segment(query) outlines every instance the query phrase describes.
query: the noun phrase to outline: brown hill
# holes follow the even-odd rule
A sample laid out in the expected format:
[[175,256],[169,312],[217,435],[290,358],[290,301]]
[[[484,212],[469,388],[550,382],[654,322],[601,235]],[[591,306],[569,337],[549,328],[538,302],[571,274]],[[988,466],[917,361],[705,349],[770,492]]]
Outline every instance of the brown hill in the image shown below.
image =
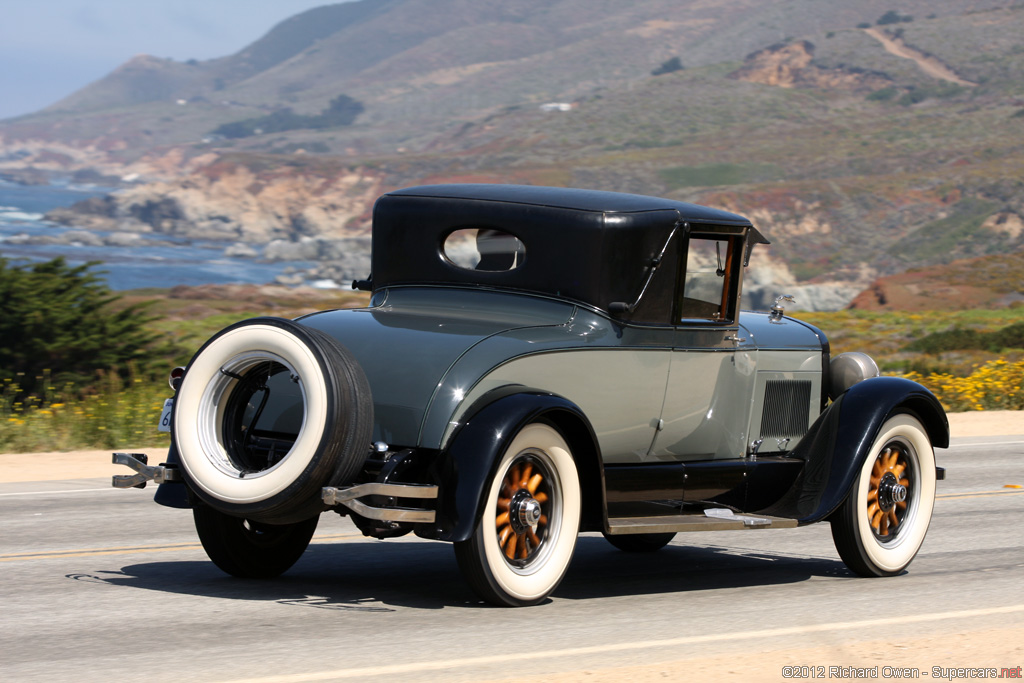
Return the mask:
[[849,309],[884,311],[910,311],[982,309],[1022,306],[1024,301],[1024,251],[1011,254],[953,261],[949,264],[909,270],[903,273],[878,279],[850,303]]
[[[192,64],[143,57],[40,114],[0,123],[0,168],[96,169],[162,181],[124,190],[87,219],[112,229],[218,233],[240,241],[338,237],[345,228],[360,230],[375,192],[425,182],[472,181],[553,184],[660,195],[733,210],[751,217],[774,245],[755,259],[765,293],[794,293],[815,306],[840,306],[877,278],[912,268],[1024,249],[1024,95],[1019,74],[1024,72],[1024,6],[999,0],[904,0],[899,9],[904,22],[863,30],[891,11],[891,0],[724,0],[714,3],[692,0],[365,0],[299,13],[235,56]],[[357,119],[333,122],[324,113],[342,92],[363,105]],[[211,136],[223,124],[239,124],[243,137]]]
[[[600,90],[629,89],[650,76],[652,69],[674,55],[688,68],[741,61],[745,55],[786,38],[847,29],[876,20],[891,8],[891,0],[809,2],[726,0],[709,4],[700,0],[646,0],[624,3],[607,0],[365,0],[311,9],[287,20],[238,53],[214,60],[180,62],[141,55],[100,80],[38,113],[0,126],[4,141],[38,139],[106,150],[122,157],[136,156],[165,144],[193,144],[218,126],[286,108],[304,116],[322,111],[331,99],[344,92],[367,107],[354,131],[332,131],[331,149],[373,153],[426,145],[444,131],[511,106],[578,99]],[[962,0],[904,0],[901,12],[940,19],[966,12]],[[813,80],[843,69],[804,65],[803,78]],[[976,12],[1006,4],[1000,0],[972,0],[969,10]]]

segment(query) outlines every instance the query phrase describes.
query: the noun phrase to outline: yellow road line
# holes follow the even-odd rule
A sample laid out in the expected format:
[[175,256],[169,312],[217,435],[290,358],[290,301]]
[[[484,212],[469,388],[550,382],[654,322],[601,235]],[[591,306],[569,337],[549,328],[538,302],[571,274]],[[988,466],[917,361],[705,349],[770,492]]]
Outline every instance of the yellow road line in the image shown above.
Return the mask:
[[[43,551],[32,553],[0,555],[0,563],[7,562],[36,560],[57,558],[101,556],[106,555],[154,553],[181,550],[196,550],[202,547],[199,543],[176,544],[145,546],[136,546],[67,550]],[[965,493],[938,494],[935,498],[949,500],[982,497],[1024,495],[1024,490],[996,490]],[[310,543],[315,544],[366,538],[360,534],[336,534],[315,537]]]
[[230,683],[302,683],[316,681],[414,673],[565,657],[573,657],[655,649],[669,650],[695,644],[736,641],[756,642],[762,639],[805,635],[815,633],[842,631],[861,631],[871,633],[885,626],[899,626],[914,623],[927,623],[943,620],[954,620],[1024,612],[1024,604],[1001,607],[901,616],[850,622],[839,622],[728,633],[714,633],[669,639],[626,642],[552,650],[527,651],[471,657],[343,669],[235,680]]
[[122,555],[198,549],[203,546],[197,544],[181,544],[183,545],[144,547],[137,547],[106,549],[94,549],[78,551],[50,551],[33,554],[15,555],[8,555],[0,556],[0,562],[8,562],[77,557],[87,557],[109,555]]
[[1024,495],[1024,491],[1018,490],[997,490],[993,491],[989,491],[962,493],[937,494],[936,499],[955,499],[980,497],[1003,496]]
[[[103,548],[58,550],[16,554],[0,555],[0,562],[10,562],[75,557],[87,557],[109,555],[134,554],[191,550],[197,550],[202,548],[201,543],[187,543],[144,546],[134,546]],[[363,538],[362,534],[336,534],[315,537],[310,544],[317,544]]]

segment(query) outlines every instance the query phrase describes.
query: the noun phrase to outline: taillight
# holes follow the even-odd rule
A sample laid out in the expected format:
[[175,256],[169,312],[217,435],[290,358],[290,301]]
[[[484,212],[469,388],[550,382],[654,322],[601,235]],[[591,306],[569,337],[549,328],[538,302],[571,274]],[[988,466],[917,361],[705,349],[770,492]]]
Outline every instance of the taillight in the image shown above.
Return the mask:
[[185,371],[185,367],[176,367],[170,372],[169,381],[170,387],[175,391],[177,391],[181,383],[181,381]]

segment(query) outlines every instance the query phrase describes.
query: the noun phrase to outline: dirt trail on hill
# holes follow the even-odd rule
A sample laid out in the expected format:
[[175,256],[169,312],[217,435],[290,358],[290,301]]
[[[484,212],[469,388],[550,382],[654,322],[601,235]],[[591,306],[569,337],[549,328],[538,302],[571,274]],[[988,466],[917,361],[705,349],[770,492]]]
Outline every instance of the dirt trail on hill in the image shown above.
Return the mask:
[[924,72],[933,77],[964,86],[972,87],[978,84],[961,78],[937,58],[927,55],[914,48],[908,46],[900,39],[893,39],[877,28],[866,28],[865,32],[880,42],[888,52],[896,56],[914,61]]

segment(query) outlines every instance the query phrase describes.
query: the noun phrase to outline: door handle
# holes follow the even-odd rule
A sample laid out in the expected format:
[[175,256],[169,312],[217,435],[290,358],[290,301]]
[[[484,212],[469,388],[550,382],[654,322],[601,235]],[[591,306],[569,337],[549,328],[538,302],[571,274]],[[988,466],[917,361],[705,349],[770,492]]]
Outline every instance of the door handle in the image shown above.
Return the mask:
[[732,341],[740,343],[747,341],[747,337],[740,337],[736,335],[729,335],[725,337],[725,341]]

